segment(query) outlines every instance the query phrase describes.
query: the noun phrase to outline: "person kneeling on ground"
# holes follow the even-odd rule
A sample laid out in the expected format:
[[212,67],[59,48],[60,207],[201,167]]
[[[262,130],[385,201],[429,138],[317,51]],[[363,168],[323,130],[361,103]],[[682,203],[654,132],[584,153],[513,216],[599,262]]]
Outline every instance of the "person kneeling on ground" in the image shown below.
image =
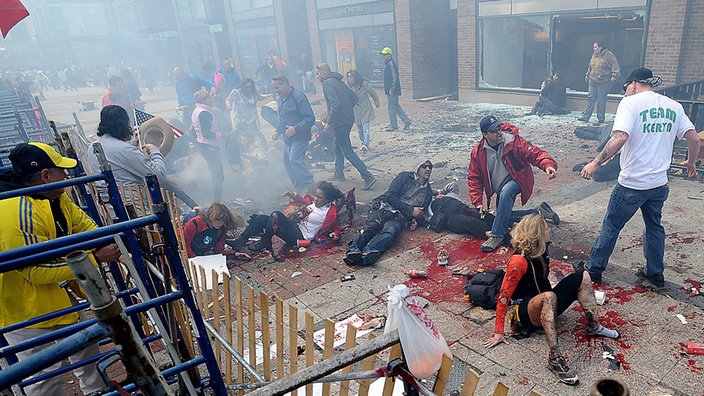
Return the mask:
[[349,265],[362,265],[366,266],[374,264],[395,240],[403,225],[424,226],[426,222],[425,215],[434,194],[429,182],[433,166],[430,160],[423,160],[414,172],[408,171],[399,173],[394,179],[386,192],[372,201],[370,214],[363,228],[355,239],[348,243],[344,262]]
[[540,116],[547,115],[558,115],[567,114],[571,111],[565,108],[566,102],[566,87],[559,78],[559,74],[556,72],[551,76],[549,75],[542,83],[539,97],[531,112],[525,115],[536,115]]
[[429,209],[430,214],[429,227],[432,231],[440,232],[446,230],[453,233],[469,235],[482,239],[487,239],[486,233],[490,231],[494,220],[494,215],[485,212],[481,212],[477,209],[466,204],[460,197],[457,181],[454,181],[447,184],[443,189],[439,190],[437,195],[430,204]]
[[548,367],[562,383],[575,386],[580,379],[570,368],[558,345],[556,323],[556,318],[575,302],[579,302],[586,316],[586,333],[591,336],[601,336],[611,338],[620,338],[619,332],[600,325],[597,314],[597,304],[589,273],[582,269],[565,277],[553,288],[548,278],[549,272],[549,228],[546,222],[540,215],[534,214],[525,217],[516,225],[511,233],[512,244],[516,251],[508,261],[507,268],[497,299],[495,331],[493,336],[485,341],[484,346],[490,348],[502,343],[508,344],[504,334],[504,324],[510,302],[509,325],[513,333],[527,336],[532,330],[543,327],[549,347]]
[[557,174],[558,163],[546,152],[520,136],[517,127],[508,123],[501,123],[493,114],[483,118],[480,123],[482,138],[472,150],[468,170],[468,185],[470,200],[477,209],[483,211],[483,191],[486,196],[488,205],[493,194],[497,193],[495,219],[487,240],[481,246],[482,252],[492,252],[501,245],[508,231],[509,226],[531,213],[539,213],[555,225],[559,224],[559,217],[545,201],[541,203],[539,209],[523,210],[512,210],[517,195],[521,193],[521,204],[525,205],[532,194],[534,185],[534,178],[532,166],[538,167],[546,173],[549,179],[554,179]]
[[187,253],[189,258],[200,256],[216,254],[226,254],[225,241],[228,231],[234,231],[236,228],[244,225],[244,220],[238,214],[234,214],[222,203],[215,202],[208,207],[206,211],[201,211],[198,215],[189,220],[183,227],[183,231]]
[[243,232],[230,246],[235,250],[241,250],[252,236],[260,236],[260,240],[249,245],[248,249],[254,251],[268,250],[272,252],[272,239],[274,235],[282,238],[287,246],[296,246],[299,240],[312,240],[321,241],[327,239],[338,240],[340,233],[338,221],[338,212],[335,201],[343,197],[342,192],[329,182],[323,181],[318,185],[314,195],[306,194],[304,197],[291,192],[286,193],[295,208],[286,214],[280,211],[275,211],[268,215],[255,214],[250,217],[249,223]]

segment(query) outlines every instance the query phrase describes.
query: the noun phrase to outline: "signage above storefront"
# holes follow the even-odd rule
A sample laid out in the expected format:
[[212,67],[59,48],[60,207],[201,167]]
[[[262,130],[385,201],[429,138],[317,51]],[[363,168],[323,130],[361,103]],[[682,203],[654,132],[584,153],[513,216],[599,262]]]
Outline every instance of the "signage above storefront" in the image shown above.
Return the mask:
[[363,14],[369,13],[370,12],[366,10],[364,5],[359,5],[355,6],[350,6],[338,7],[337,10],[337,15],[340,16],[347,16]]

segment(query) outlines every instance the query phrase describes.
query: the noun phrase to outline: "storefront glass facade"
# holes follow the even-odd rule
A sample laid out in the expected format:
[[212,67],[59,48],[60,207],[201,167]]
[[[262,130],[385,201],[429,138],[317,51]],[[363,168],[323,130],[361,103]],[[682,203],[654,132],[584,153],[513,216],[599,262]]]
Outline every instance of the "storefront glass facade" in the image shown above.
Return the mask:
[[344,75],[351,69],[357,69],[362,76],[376,86],[383,85],[383,59],[380,54],[381,49],[388,46],[396,53],[396,41],[393,10],[393,0],[381,0],[362,3],[344,2],[337,1],[334,7],[323,1],[318,2],[318,12],[322,59],[330,65],[332,69]]
[[[593,43],[600,40],[604,41],[607,48],[615,54],[619,62],[622,74],[627,74],[632,70],[641,66],[644,58],[647,26],[647,9],[643,0],[630,1],[635,7],[627,10],[612,8],[596,9],[598,3],[592,4],[587,0],[574,4],[574,10],[570,9],[571,1],[561,2],[560,12],[542,9],[552,5],[518,0],[508,1],[499,0],[492,2],[479,2],[477,57],[478,71],[478,88],[508,90],[537,89],[548,74],[559,72],[568,90],[585,92],[587,88],[584,78],[592,52]],[[624,76],[613,85],[612,93],[619,93]],[[512,7],[500,7],[505,4]],[[543,3],[554,3],[548,0]]]

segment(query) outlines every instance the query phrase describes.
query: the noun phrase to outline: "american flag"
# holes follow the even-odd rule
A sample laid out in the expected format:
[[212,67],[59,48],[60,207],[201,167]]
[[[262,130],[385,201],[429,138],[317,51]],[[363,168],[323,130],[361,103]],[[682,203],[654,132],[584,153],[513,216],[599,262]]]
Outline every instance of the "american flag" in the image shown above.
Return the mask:
[[[138,109],[134,109],[135,113],[135,118],[137,126],[141,125],[145,122],[155,117],[155,116],[145,112]],[[183,131],[182,131],[170,124],[169,125],[173,131],[175,138],[178,138],[184,135]]]

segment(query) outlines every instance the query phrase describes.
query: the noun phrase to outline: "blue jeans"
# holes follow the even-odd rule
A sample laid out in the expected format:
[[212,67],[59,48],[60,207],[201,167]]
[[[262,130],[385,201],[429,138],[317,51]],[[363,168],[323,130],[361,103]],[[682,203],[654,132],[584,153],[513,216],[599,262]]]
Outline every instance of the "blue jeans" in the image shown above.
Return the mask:
[[664,272],[665,231],[661,223],[662,208],[669,194],[669,187],[666,185],[648,190],[634,190],[617,184],[612,192],[599,236],[590,250],[589,258],[585,266],[590,272],[601,273],[606,269],[609,257],[612,253],[621,230],[636,212],[640,208],[645,226],[643,238],[643,251],[646,261],[645,274],[649,276]]
[[312,174],[311,174],[305,161],[305,154],[309,143],[302,141],[292,141],[294,142],[284,144],[284,150],[283,154],[284,160],[284,165],[287,173],[293,185],[295,192],[302,194],[306,193],[306,189],[314,184],[314,179]]
[[355,239],[348,244],[350,249],[366,252],[376,250],[376,251],[385,252],[395,240],[402,228],[402,219],[401,214],[382,209],[383,210],[375,210],[371,211],[367,220],[359,235]]
[[370,123],[369,121],[361,123],[357,123],[358,132],[360,140],[364,146],[369,147],[370,143]]
[[347,125],[339,125],[334,127],[335,137],[335,177],[344,178],[344,162],[345,158],[357,169],[364,180],[367,181],[373,178],[373,176],[368,170],[366,166],[353,150],[350,139],[350,132],[352,127],[352,123]]
[[399,104],[399,95],[387,95],[388,101],[388,109],[390,122],[390,126],[395,129],[398,129],[398,124],[397,115],[405,125],[411,121]]
[[587,107],[582,114],[582,118],[589,120],[596,104],[597,112],[597,118],[599,122],[604,122],[607,96],[613,83],[610,81],[605,83],[589,83],[588,90],[588,100]]
[[513,210],[513,206],[516,198],[521,191],[517,181],[511,180],[502,187],[501,191],[497,194],[495,218],[490,232],[492,236],[504,237],[507,233],[510,225],[521,220],[526,215],[538,213],[536,209],[522,210]]

